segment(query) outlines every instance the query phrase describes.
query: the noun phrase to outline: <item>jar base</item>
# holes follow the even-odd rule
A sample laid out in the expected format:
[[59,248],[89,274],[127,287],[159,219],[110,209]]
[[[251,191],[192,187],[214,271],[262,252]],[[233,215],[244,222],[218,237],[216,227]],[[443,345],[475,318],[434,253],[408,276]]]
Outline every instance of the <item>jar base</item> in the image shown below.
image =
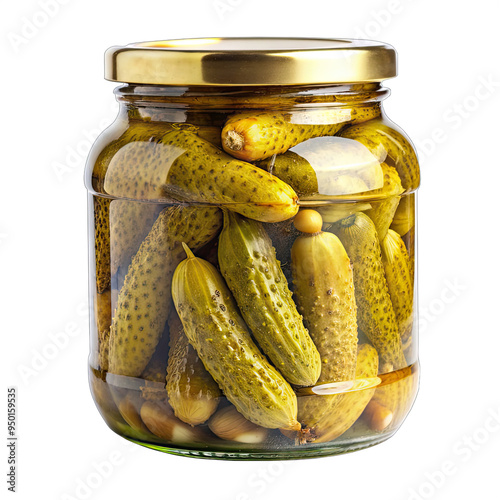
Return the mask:
[[247,461],[276,461],[318,458],[339,455],[350,453],[372,447],[381,443],[387,440],[395,434],[396,430],[386,433],[382,433],[376,436],[366,437],[357,441],[352,441],[342,443],[319,445],[315,448],[303,448],[295,450],[290,449],[279,451],[274,450],[268,452],[261,450],[244,450],[236,451],[210,450],[168,447],[157,444],[142,441],[128,437],[122,436],[129,441],[144,447],[173,455],[194,458],[222,460]]

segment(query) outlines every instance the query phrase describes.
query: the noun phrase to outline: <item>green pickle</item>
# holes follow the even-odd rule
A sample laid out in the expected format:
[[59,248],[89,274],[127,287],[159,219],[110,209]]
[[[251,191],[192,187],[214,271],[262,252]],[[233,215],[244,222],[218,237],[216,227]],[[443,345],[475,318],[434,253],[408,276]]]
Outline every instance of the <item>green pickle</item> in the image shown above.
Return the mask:
[[362,448],[385,440],[398,429],[413,404],[418,386],[415,286],[416,189],[421,181],[417,157],[406,135],[386,118],[379,101],[386,94],[377,83],[341,84],[336,92],[322,85],[304,91],[303,87],[205,89],[172,87],[167,95],[157,95],[154,85],[147,91],[137,86],[117,91],[124,102],[117,123],[104,133],[89,162],[92,303],[90,381],[93,397],[106,423],[118,434],[149,447],[183,455],[241,458],[278,459],[322,456]]
[[311,386],[318,380],[321,368],[320,356],[298,312],[276,254],[269,237],[259,222],[245,219],[235,213],[224,211],[224,227],[219,238],[218,252],[220,269],[236,301],[244,319],[262,349],[289,383],[300,386]]
[[273,428],[296,429],[301,427],[297,420],[297,399],[291,387],[279,373],[260,352],[255,344],[230,292],[222,277],[210,263],[194,256],[189,248],[185,245],[187,258],[179,264],[174,274],[172,282],[172,294],[176,309],[182,322],[186,334],[206,368],[239,412],[249,420],[264,427]]
[[337,134],[346,124],[363,122],[379,115],[380,111],[377,106],[361,107],[351,107],[337,106],[325,110],[290,113],[250,113],[236,114],[228,119],[222,131],[222,145],[225,151],[237,158],[247,161],[253,161],[262,160],[276,154],[281,154],[299,143],[311,138]]
[[234,159],[209,142],[203,139],[191,130],[172,126],[165,126],[161,129],[155,126],[140,125],[113,155],[107,168],[104,181],[104,189],[110,196],[125,197],[147,201],[161,201],[170,199],[184,201],[219,204],[254,219],[272,222],[284,220],[293,216],[297,211],[297,195],[290,186],[271,174],[265,172],[251,164]]
[[399,334],[398,327],[385,276],[379,240],[375,226],[369,217],[363,213],[358,213],[336,223],[335,230],[347,251],[353,267],[354,285],[357,307],[358,326],[368,337],[379,353],[382,371],[390,371],[406,366],[401,339]]
[[121,268],[127,269],[133,256],[137,251],[150,230],[159,212],[158,205],[147,203],[139,203],[135,201],[123,200],[113,200],[109,209],[111,272],[112,276]]
[[397,232],[390,229],[381,243],[382,259],[389,291],[395,314],[401,339],[405,348],[410,341],[413,324],[413,280],[409,256],[404,243],[402,239]]
[[333,234],[326,232],[319,232],[298,237],[292,248],[292,269],[296,300],[315,344],[321,355],[321,374],[318,383],[331,383],[350,380],[354,377],[356,364],[357,326],[353,274],[349,258],[340,240]]
[[381,162],[386,161],[395,167],[401,179],[403,188],[407,191],[412,191],[418,188],[420,181],[420,173],[418,161],[414,148],[403,132],[393,124],[379,119],[374,119],[361,124],[354,125],[343,130],[340,134],[342,137],[355,140],[366,146]]
[[181,243],[186,241],[195,248],[200,248],[217,234],[220,228],[221,220],[220,210],[216,208],[206,208],[202,210],[192,207],[177,206],[165,209],[161,212],[151,230],[132,260],[119,295],[110,333],[109,370],[114,374],[133,376],[139,376],[151,358],[158,343],[170,310],[171,278],[177,264],[181,261],[183,253]]
[[355,141],[339,137],[326,136],[312,138],[300,143],[286,152],[258,162],[257,165],[271,173],[287,183],[305,200],[316,199],[315,195],[330,197],[334,196],[351,195],[382,188],[384,181],[384,172],[377,158],[363,145]]
[[96,288],[98,293],[104,292],[110,285],[111,280],[110,261],[110,234],[109,217],[110,199],[93,196],[94,220],[95,262]]

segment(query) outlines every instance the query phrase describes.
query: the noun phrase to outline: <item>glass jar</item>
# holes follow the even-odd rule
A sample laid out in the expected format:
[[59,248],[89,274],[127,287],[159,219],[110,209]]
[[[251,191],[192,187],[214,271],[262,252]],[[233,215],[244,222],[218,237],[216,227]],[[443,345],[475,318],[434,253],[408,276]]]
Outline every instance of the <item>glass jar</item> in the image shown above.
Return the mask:
[[89,202],[91,321],[90,383],[95,403],[109,427],[125,438],[154,449],[187,456],[246,459],[281,459],[325,456],[361,449],[383,441],[395,433],[412,407],[418,384],[416,290],[415,284],[416,192],[419,182],[419,165],[409,138],[384,113],[381,102],[389,93],[380,82],[397,74],[394,48],[377,42],[351,40],[269,39],[199,39],[143,43],[108,50],[105,77],[125,84],[114,91],[121,106],[117,120],[97,139],[89,156],[86,173]]

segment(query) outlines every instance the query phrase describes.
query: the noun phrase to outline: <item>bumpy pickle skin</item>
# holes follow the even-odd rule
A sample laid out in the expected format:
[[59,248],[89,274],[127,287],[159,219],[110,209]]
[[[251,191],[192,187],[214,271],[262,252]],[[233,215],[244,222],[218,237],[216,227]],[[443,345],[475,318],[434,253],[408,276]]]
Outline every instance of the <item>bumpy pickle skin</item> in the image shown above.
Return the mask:
[[159,131],[157,127],[150,129],[143,124],[135,137],[117,150],[109,162],[103,187],[109,195],[152,201],[173,199],[177,200],[222,205],[248,217],[267,222],[275,222],[293,217],[297,211],[297,196],[291,187],[276,177],[251,164],[234,159],[209,142],[201,138],[191,131],[171,126]]
[[404,190],[402,186],[401,181],[396,169],[382,162],[382,167],[384,174],[384,186],[370,193],[375,197],[384,196],[383,200],[371,201],[372,208],[365,212],[374,222],[379,237],[379,241],[383,240],[392,222],[398,206],[400,202],[400,196]]
[[299,236],[294,243],[291,251],[293,280],[295,291],[295,298],[306,325],[321,357],[321,374],[317,383],[330,383],[354,379],[356,364],[357,325],[353,275],[348,255],[338,237],[331,233],[320,232],[318,233]]
[[402,345],[384,271],[379,241],[375,226],[369,217],[363,213],[359,212],[334,224],[333,229],[344,245],[353,267],[354,282],[357,311],[358,326],[367,336],[379,353],[382,371],[390,371],[406,366]]
[[257,113],[248,112],[234,115],[228,119],[222,131],[222,145],[225,151],[236,158],[246,161],[256,161],[265,159],[277,154],[283,153],[292,147],[310,138],[337,134],[347,123],[358,123],[374,118],[380,114],[380,110],[377,106],[359,107],[336,106],[328,109],[303,111],[294,113],[265,112]]
[[301,426],[297,421],[297,399],[292,389],[282,376],[267,360],[261,353],[251,337],[250,333],[239,312],[236,303],[219,272],[210,263],[194,256],[188,247],[184,245],[188,257],[177,266],[172,281],[172,297],[187,336],[207,370],[218,384],[227,398],[245,418],[259,425],[269,428],[297,429]]
[[238,305],[244,319],[262,350],[289,383],[300,386],[309,386],[314,384],[320,375],[321,367],[320,356],[298,312],[271,241],[263,226],[259,222],[246,219],[230,211],[224,211],[224,226],[219,239],[218,253],[220,270]]
[[102,370],[107,371],[109,366],[109,345],[110,329],[112,317],[112,311],[111,292],[109,289],[100,294],[98,292],[95,296],[95,317],[98,336],[98,358],[99,368]]
[[349,138],[360,142],[368,148],[381,162],[384,161],[394,166],[399,174],[403,188],[407,191],[411,191],[417,189],[420,183],[420,171],[417,157],[414,149],[409,140],[401,130],[394,123],[379,119],[374,119],[363,123],[351,126],[341,131],[339,135],[345,138]]
[[[198,127],[188,123],[173,123],[169,121],[146,121],[142,120],[123,121],[119,130],[113,134],[113,138],[107,145],[102,148],[95,161],[92,174],[94,189],[100,193],[106,193],[104,186],[106,179],[107,171],[111,162],[116,154],[129,143],[144,141],[148,141],[153,137],[159,137],[168,131],[175,129],[181,129],[190,131],[209,141],[214,137],[213,130],[207,133],[199,133],[205,127]],[[143,199],[139,193],[145,188],[144,184],[138,183],[136,187],[132,186],[129,194],[123,196],[133,199]],[[155,186],[153,185],[149,195],[153,194]],[[220,128],[217,127],[219,135],[220,136]],[[220,144],[220,137],[216,140]],[[146,192],[150,187],[146,186]]]
[[386,236],[381,243],[382,260],[384,268],[390,296],[396,317],[400,335],[404,345],[405,340],[410,337],[413,324],[413,283],[411,275],[409,257],[404,243],[399,234],[389,228]]
[[[298,418],[302,425],[302,429],[298,433],[282,432],[288,437],[295,440],[299,444],[305,444],[310,442],[323,443],[331,441],[339,437],[351,427],[360,416],[374,395],[375,388],[367,387],[342,394],[299,396]],[[379,366],[378,354],[370,344],[359,344],[357,348],[355,379],[370,386],[370,380],[376,380]]]
[[110,344],[109,369],[112,373],[129,376],[139,376],[144,370],[158,343],[169,313],[171,302],[171,278],[177,264],[182,260],[184,253],[181,246],[181,242],[187,242],[196,250],[215,237],[221,226],[222,218],[220,210],[214,207],[198,207],[177,206],[163,209],[147,237],[142,243],[129,268],[122,288],[119,293],[110,333]]
[[94,225],[95,257],[96,288],[98,293],[104,292],[110,285],[111,280],[110,259],[110,227],[109,218],[110,200],[102,197],[93,196]]
[[256,163],[259,167],[266,170],[290,185],[299,196],[306,196],[318,192],[318,182],[315,170],[307,160],[298,154],[292,151],[287,151],[279,155],[268,158]]
[[221,396],[220,390],[216,383],[206,370],[193,347],[189,343],[177,314],[173,310],[169,316],[170,347],[166,378],[169,403],[173,409],[176,417],[190,425],[198,425],[207,421],[216,410]]
[[111,270],[113,276],[120,268],[128,268],[132,257],[137,251],[150,230],[160,210],[157,204],[145,203],[127,200],[112,200],[109,210],[110,240]]

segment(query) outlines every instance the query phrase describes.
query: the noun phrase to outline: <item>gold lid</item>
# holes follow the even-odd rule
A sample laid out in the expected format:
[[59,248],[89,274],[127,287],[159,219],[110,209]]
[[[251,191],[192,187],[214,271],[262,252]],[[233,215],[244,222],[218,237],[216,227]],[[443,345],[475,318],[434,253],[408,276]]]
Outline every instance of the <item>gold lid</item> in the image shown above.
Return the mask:
[[377,41],[350,39],[268,38],[199,38],[145,42],[112,47],[105,53],[105,76],[107,80],[129,83],[188,86],[198,85],[225,86],[302,85],[337,83],[356,83],[377,82],[396,76],[396,52],[392,46]]

